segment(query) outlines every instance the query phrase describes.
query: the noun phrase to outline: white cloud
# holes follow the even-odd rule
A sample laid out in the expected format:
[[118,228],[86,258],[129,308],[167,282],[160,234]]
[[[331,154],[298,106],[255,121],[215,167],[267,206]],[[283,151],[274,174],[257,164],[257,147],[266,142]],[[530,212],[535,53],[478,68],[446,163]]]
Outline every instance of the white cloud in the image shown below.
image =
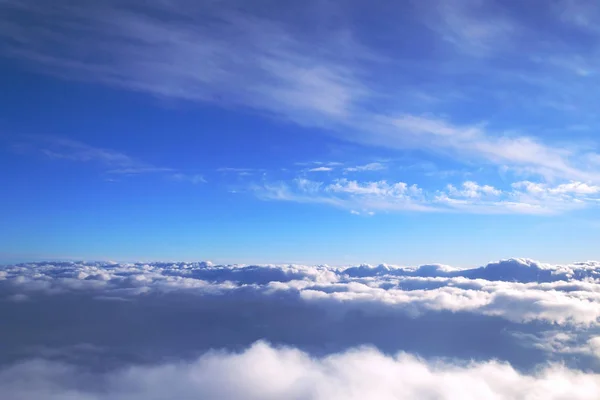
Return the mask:
[[316,193],[321,190],[323,183],[310,180],[303,178],[296,178],[296,183],[300,190],[307,193],[311,194],[312,193]]
[[582,0],[561,0],[556,2],[552,8],[558,18],[568,23],[593,32],[598,32],[598,27],[596,23],[600,16],[600,12],[593,2]]
[[[241,375],[233,365],[265,377],[265,383],[274,380],[270,367],[259,359],[246,363],[242,360],[250,350],[235,354],[258,340],[296,347],[294,353],[311,362],[310,370],[318,372],[321,365],[331,372],[332,361],[350,354],[377,355],[377,359],[395,361],[390,355],[400,351],[428,358],[426,363],[402,352],[398,357],[404,361],[417,360],[423,368],[442,372],[450,382],[461,380],[450,371],[500,365],[529,381],[537,379],[555,362],[564,366],[560,370],[575,374],[600,372],[597,344],[600,333],[600,273],[598,261],[558,266],[523,259],[494,262],[480,268],[460,269],[442,265],[427,265],[416,268],[389,265],[345,267],[289,265],[218,265],[182,262],[133,264],[65,262],[26,264],[2,267],[4,278],[0,285],[0,319],[9,323],[0,333],[4,346],[0,347],[0,398],[13,398],[17,390],[26,398],[64,398],[63,388],[90,398],[128,398],[110,383],[122,378],[132,396],[144,383],[133,379],[132,370],[149,374],[146,382],[164,378],[175,384],[169,370],[196,382],[212,382],[218,376],[207,377],[203,370],[197,377],[193,366],[205,359],[230,358],[222,378],[230,380],[230,385],[216,385],[226,391],[238,384]],[[295,387],[315,387],[291,376],[292,388],[285,379],[275,379],[287,394]],[[277,359],[286,359],[286,354],[261,343],[261,351],[275,352]],[[388,355],[384,356],[374,350],[349,350],[367,343]],[[325,379],[346,388],[350,384],[329,375]],[[211,390],[212,395],[227,399],[228,393]],[[358,357],[357,365],[368,365],[368,358]],[[184,396],[168,387],[171,398]],[[195,394],[206,399],[208,394],[197,388]],[[373,366],[383,374],[394,369]],[[364,374],[353,374],[355,383]],[[394,374],[392,381],[403,378]]]
[[171,175],[172,179],[183,182],[189,182],[193,184],[204,183],[208,182],[205,179],[202,175],[198,174],[191,174],[191,175],[180,173],[175,173]]
[[410,193],[419,194],[420,190],[414,185],[409,187],[406,183],[402,182],[391,184],[389,184],[385,181],[360,183],[355,180],[340,179],[324,188],[326,191],[339,192],[361,195],[387,196],[396,197],[401,197]]
[[337,308],[356,308],[374,311],[386,309],[417,315],[433,311],[471,312],[477,314],[496,316],[520,323],[538,320],[564,325],[600,326],[600,275],[597,263],[576,264],[568,266],[554,266],[519,259],[490,264],[483,269],[458,270],[445,267],[410,269],[383,267],[338,268],[299,266],[277,266],[261,267],[239,266],[215,266],[193,263],[163,264],[120,264],[113,265],[72,263],[21,265],[5,268],[5,280],[18,294],[96,291],[104,296],[116,294],[120,296],[152,292],[189,291],[200,294],[227,294],[241,288],[253,288],[257,293],[294,292],[308,302],[323,302]]
[[351,180],[344,178],[328,182],[314,181],[304,178],[298,178],[290,183],[280,182],[251,186],[252,193],[263,199],[300,202],[307,203],[321,203],[347,209],[379,210],[386,211],[459,212],[490,214],[555,214],[588,207],[596,207],[600,202],[600,187],[586,183],[573,181],[552,186],[548,184],[525,181],[513,183],[509,190],[503,190],[493,186],[465,180],[459,188],[449,184],[444,190],[427,191],[414,184],[410,185],[404,182],[366,181]]
[[51,159],[62,159],[79,162],[96,162],[108,168],[112,168],[111,172],[116,173],[131,174],[148,171],[153,172],[157,168],[140,161],[126,154],[114,150],[91,146],[81,142],[69,139],[45,136],[46,137],[32,137],[30,141],[22,144],[22,147],[35,149]]
[[311,172],[329,172],[333,170],[333,168],[331,167],[327,167],[322,166],[318,167],[312,168],[307,171]]
[[265,183],[261,185],[254,185],[250,187],[251,192],[262,199],[267,200],[289,201],[303,203],[325,204],[345,209],[388,210],[436,211],[436,209],[422,202],[420,196],[421,190],[415,185],[410,186],[403,182],[399,182],[390,184],[385,181],[369,182],[360,182],[353,180],[339,179],[327,184],[323,182],[313,181],[303,178],[297,178],[290,184],[282,182],[274,183]]
[[[349,141],[395,148],[417,148],[448,155],[459,161],[505,165],[531,174],[583,181],[600,181],[598,169],[581,161],[586,149],[545,142],[531,133],[489,128],[478,122],[455,123],[453,118],[442,119],[424,115],[431,109],[410,107],[405,104],[406,83],[388,78],[394,54],[377,54],[360,43],[361,32],[354,32],[341,19],[331,23],[323,34],[315,35],[298,26],[276,7],[268,14],[259,7],[252,11],[237,1],[195,4],[180,0],[169,2],[154,0],[135,8],[135,2],[104,2],[93,5],[53,2],[52,7],[32,0],[18,3],[5,2],[1,5],[12,17],[0,30],[0,35],[8,39],[0,52],[24,62],[33,68],[65,78],[97,82],[163,97],[243,107],[291,120],[302,125],[328,127],[327,132]],[[509,47],[517,54],[515,33],[525,31],[538,39],[533,30],[518,28],[519,23],[498,4],[476,1],[462,2],[440,2],[424,14],[435,14],[433,21],[424,17],[437,33],[436,39],[452,43],[465,50],[467,59],[458,59],[459,65],[450,69],[441,55],[431,54],[424,60],[425,70],[439,81],[449,82],[469,72],[470,54],[485,52],[500,53],[499,39],[510,36]],[[525,67],[517,72],[500,70],[493,62],[476,71],[484,78],[452,90],[467,98],[470,85],[477,86],[476,95],[494,96],[509,87],[516,87],[517,93],[510,92],[510,102],[527,91],[519,91],[525,80],[529,83],[538,79],[537,75]],[[569,90],[556,90],[557,80],[545,73],[545,93],[554,96]],[[319,17],[321,9],[312,3],[302,8],[305,13]],[[15,21],[27,18],[36,20],[26,29]],[[399,63],[402,68],[416,73],[413,64]],[[538,99],[526,98],[526,104],[539,103]],[[374,99],[381,99],[381,104],[373,108]],[[565,100],[542,99],[547,103]],[[447,92],[448,88],[441,84],[440,91]],[[373,163],[367,170],[380,167]]]
[[475,182],[467,181],[462,184],[462,189],[457,189],[452,185],[448,185],[448,194],[455,196],[464,197],[474,199],[478,199],[484,196],[498,196],[503,192],[489,185],[480,185]]
[[348,167],[344,169],[344,171],[349,172],[355,172],[374,171],[378,171],[383,170],[387,168],[387,166],[381,163],[377,162],[372,162],[374,163],[369,163],[364,165],[360,165],[353,167]]
[[[42,18],[38,28],[24,31],[16,22],[5,25],[0,33],[20,46],[5,48],[5,54],[22,59],[53,74],[68,78],[90,80],[164,97],[247,106],[278,114],[302,124],[319,125],[325,120],[346,117],[355,102],[369,93],[357,79],[352,68],[341,60],[348,57],[359,58],[361,50],[349,37],[333,36],[320,40],[320,51],[314,51],[313,42],[286,29],[279,22],[244,13],[244,8],[231,2],[217,7],[213,4],[191,4],[179,0],[174,2],[150,1],[139,7],[133,2],[118,3],[110,1],[92,6],[83,4],[73,5],[59,1],[50,8],[34,1],[24,2],[18,7],[11,7],[13,12]],[[64,49],[60,54],[49,49],[54,45]],[[153,13],[160,13],[164,18],[152,18]],[[71,23],[70,18],[77,19],[78,23]],[[79,59],[84,53],[86,61]]]
[[513,187],[520,189],[529,194],[540,197],[552,195],[578,196],[581,195],[592,195],[600,192],[600,186],[591,185],[581,182],[571,182],[558,185],[559,186],[552,187],[544,183],[536,183],[528,181],[522,181],[513,183]]
[[[433,289],[402,290],[392,289],[385,289],[375,286],[375,282],[359,283],[351,283],[346,286],[347,290],[330,292],[306,288],[300,292],[302,298],[309,302],[314,302],[341,308],[347,311],[356,308],[376,315],[386,309],[395,310],[417,316],[436,311],[465,312],[493,316],[498,316],[513,322],[522,323],[537,321],[563,325],[569,325],[589,327],[596,326],[600,317],[598,306],[600,302],[600,293],[572,293],[541,289],[531,284],[494,283],[487,286],[485,282],[466,282],[462,279],[455,278],[436,282],[443,286]],[[411,278],[397,280],[399,284],[410,284]]]
[[594,355],[599,358],[600,358],[600,336],[597,336],[590,339],[587,344],[591,350]]
[[[467,154],[478,161],[500,165],[511,165],[548,178],[558,177],[562,178],[597,181],[600,177],[597,170],[589,170],[583,167],[573,165],[579,155],[569,149],[547,145],[532,137],[510,135],[492,132],[479,125],[455,125],[441,119],[409,115],[405,115],[397,118],[391,118],[385,121],[388,127],[383,126],[382,136],[393,127],[401,132],[405,136],[395,136],[395,141],[397,146],[413,145],[440,151],[445,151],[451,154]],[[392,139],[386,138],[389,144],[393,144]]]
[[485,57],[501,51],[513,42],[519,28],[511,19],[497,9],[495,2],[485,2],[477,0],[442,0],[430,5],[427,13],[429,26],[440,35],[443,40],[453,45],[458,51],[477,57]]
[[[259,342],[240,353],[210,352],[191,362],[177,362],[146,366],[135,366],[105,374],[84,372],[72,366],[54,362],[32,361],[19,364],[0,372],[0,396],[9,399],[55,399],[92,400],[115,399],[128,400],[177,398],[184,399],[259,399],[263,400],[289,398],[313,400],[328,399],[421,399],[425,398],[446,399],[571,399],[575,400],[596,399],[600,393],[600,375],[571,370],[561,365],[549,365],[531,375],[520,373],[508,364],[491,361],[487,362],[455,364],[448,362],[425,361],[409,354],[400,353],[394,356],[387,356],[371,348],[360,348],[324,357],[316,358],[294,348],[275,348],[263,342]],[[103,382],[99,388],[96,382]]]
[[83,163],[92,163],[101,167],[106,174],[113,176],[132,176],[146,174],[153,174],[162,175],[176,181],[187,182],[194,184],[207,182],[201,174],[189,174],[174,168],[157,166],[151,164],[124,153],[111,149],[94,146],[74,140],[50,136],[31,136],[26,140],[15,145],[15,150],[21,153],[26,152],[39,153],[53,160],[64,160]]

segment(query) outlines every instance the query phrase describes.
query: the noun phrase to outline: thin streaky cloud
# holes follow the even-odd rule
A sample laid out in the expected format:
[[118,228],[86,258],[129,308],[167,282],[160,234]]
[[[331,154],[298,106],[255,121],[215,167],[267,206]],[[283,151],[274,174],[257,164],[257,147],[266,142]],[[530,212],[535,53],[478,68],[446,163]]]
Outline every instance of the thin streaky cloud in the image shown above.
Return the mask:
[[204,177],[203,175],[197,174],[185,174],[178,172],[171,175],[170,175],[173,180],[183,182],[188,182],[193,184],[206,183],[207,183],[207,181]]
[[175,181],[186,182],[194,184],[207,182],[201,174],[192,174],[172,168],[156,166],[138,159],[122,152],[106,148],[97,147],[75,140],[52,136],[29,136],[27,141],[19,141],[16,145],[17,152],[21,154],[38,153],[51,160],[60,160],[83,163],[94,163],[103,168],[103,172],[111,176],[123,176],[150,175],[154,174],[166,176]]
[[372,162],[374,163],[369,163],[364,165],[360,165],[352,167],[348,167],[344,169],[344,171],[349,172],[357,172],[374,171],[378,171],[382,170],[387,169],[387,166],[379,162]]
[[[189,4],[178,1],[168,3],[151,1],[135,9],[107,2],[90,9],[83,5],[68,5],[60,1],[51,8],[30,0],[16,7],[2,6],[16,13],[42,19],[44,23],[24,30],[12,23],[0,28],[0,34],[9,40],[1,50],[4,55],[20,60],[34,68],[69,79],[77,79],[108,84],[161,97],[244,107],[285,118],[306,126],[327,127],[329,132],[346,140],[372,145],[396,148],[417,148],[445,154],[459,161],[482,161],[495,165],[506,165],[549,179],[556,177],[585,181],[599,181],[599,171],[576,162],[587,153],[577,150],[568,150],[528,133],[511,133],[484,127],[480,121],[464,124],[414,113],[397,113],[398,105],[385,103],[374,112],[370,104],[376,98],[396,98],[397,94],[385,82],[374,79],[378,71],[391,68],[385,57],[373,57],[358,40],[359,34],[341,35],[331,34],[315,48],[311,35],[282,20],[240,12],[234,1],[218,9],[206,4],[183,13]],[[454,1],[445,5],[454,11],[444,16],[442,39],[484,49],[516,24],[507,13],[494,13],[495,7],[475,1],[464,3]],[[476,22],[479,15],[496,15],[503,20],[489,25]],[[164,13],[165,18],[158,19],[151,17],[156,10]],[[552,84],[545,74],[540,85]],[[347,31],[347,27],[342,25],[331,29],[336,30]],[[443,63],[437,73],[447,74]],[[61,47],[61,53],[50,50]]]
[[[574,149],[546,145],[536,138],[506,133],[496,133],[480,125],[455,125],[442,119],[409,115],[403,115],[396,118],[382,120],[381,130],[371,137],[377,141],[384,141],[389,145],[400,147],[410,146],[427,148],[456,156],[469,155],[471,159],[488,164],[517,168],[548,179],[559,178],[592,181],[600,181],[600,169],[590,169],[585,165],[575,165],[581,155],[592,157],[596,154],[592,152],[582,154]],[[395,132],[401,135],[391,135]]]
[[507,16],[502,13],[494,2],[484,2],[477,0],[435,0],[433,5],[429,3],[426,21],[431,28],[438,33],[444,41],[454,46],[459,51],[475,57],[485,57],[497,52],[514,40],[517,35],[519,27]]

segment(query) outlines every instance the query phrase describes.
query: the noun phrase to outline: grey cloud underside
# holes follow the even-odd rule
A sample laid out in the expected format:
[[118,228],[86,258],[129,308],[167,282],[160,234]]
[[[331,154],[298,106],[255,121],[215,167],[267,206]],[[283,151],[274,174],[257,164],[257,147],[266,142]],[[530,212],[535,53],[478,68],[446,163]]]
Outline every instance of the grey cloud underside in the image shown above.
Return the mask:
[[519,370],[529,371],[550,361],[561,362],[572,368],[599,371],[597,338],[600,309],[599,264],[592,262],[563,266],[552,266],[518,259],[493,263],[481,268],[461,270],[439,265],[404,268],[383,265],[344,268],[297,266],[215,266],[205,263],[110,264],[102,263],[38,263],[3,267],[0,271],[0,317],[4,323],[0,335],[0,360],[4,366],[28,359],[41,358],[108,372],[129,365],[147,365],[176,360],[192,361],[211,349],[243,350],[260,339],[278,345],[292,346],[315,356],[327,356],[365,345],[372,345],[386,354],[404,351],[430,359],[506,361]]

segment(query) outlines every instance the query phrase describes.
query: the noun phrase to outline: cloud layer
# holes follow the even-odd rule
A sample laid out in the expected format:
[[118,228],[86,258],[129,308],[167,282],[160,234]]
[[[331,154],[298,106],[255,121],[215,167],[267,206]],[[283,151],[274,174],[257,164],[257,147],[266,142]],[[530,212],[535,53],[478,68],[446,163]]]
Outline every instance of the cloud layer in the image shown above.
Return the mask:
[[86,374],[67,365],[37,361],[31,361],[0,371],[0,395],[6,399],[48,399],[98,400],[109,399],[125,400],[174,398],[183,399],[278,399],[287,398],[313,400],[336,399],[457,399],[595,399],[600,391],[600,375],[571,371],[558,365],[546,367],[533,375],[522,375],[507,364],[491,362],[454,365],[441,362],[427,362],[406,354],[386,356],[373,349],[361,348],[322,358],[312,358],[307,354],[292,348],[274,348],[264,343],[257,343],[241,353],[211,352],[190,363],[168,363],[147,367],[133,367],[106,374]]
[[361,265],[345,267],[286,265],[213,265],[209,263],[156,263],[48,262],[7,266],[0,268],[0,314],[5,326],[0,332],[0,395],[4,398],[136,399],[141,398],[248,398],[382,398],[457,398],[597,398],[600,368],[600,263],[589,262],[566,265],[550,265],[524,259],[510,259],[471,269],[459,269],[443,265],[411,267]]
[[[298,266],[216,266],[204,263],[111,264],[95,263],[52,263],[26,264],[2,268],[0,286],[6,308],[22,308],[25,314],[41,302],[47,305],[73,301],[98,308],[102,319],[115,307],[130,308],[143,315],[160,301],[165,301],[164,312],[168,311],[170,302],[180,305],[192,301],[181,310],[193,311],[195,305],[208,312],[229,313],[231,318],[240,313],[251,320],[261,309],[264,326],[248,327],[249,336],[240,339],[245,343],[267,337],[283,339],[283,343],[295,344],[287,335],[313,313],[313,323],[332,324],[331,332],[341,328],[353,318],[379,320],[389,318],[384,324],[393,324],[410,320],[416,330],[424,328],[414,321],[430,322],[447,318],[450,325],[460,320],[505,321],[493,322],[503,330],[520,330],[521,325],[538,326],[534,331],[523,331],[532,342],[543,333],[558,327],[571,335],[562,339],[568,342],[581,335],[588,342],[598,330],[600,295],[598,264],[593,262],[561,266],[544,265],[528,260],[515,259],[492,263],[480,268],[463,270],[439,265],[429,265],[416,268],[403,268],[384,265],[341,268]],[[382,332],[355,331],[356,336],[349,335],[338,343],[332,337],[334,349],[341,343],[357,344],[369,337],[386,350],[402,350],[402,344],[378,335]],[[288,327],[289,318],[277,322],[277,318],[294,309],[298,320]],[[307,325],[305,332],[297,331],[301,337],[317,327]],[[313,339],[303,338],[309,346],[318,345]],[[266,327],[274,323],[278,326],[272,332]],[[562,347],[573,349],[567,342]]]
[[544,265],[530,260],[513,259],[489,264],[482,268],[461,270],[439,265],[428,265],[413,269],[382,265],[375,267],[366,266],[343,268],[296,266],[215,266],[206,263],[100,264],[71,263],[18,265],[4,268],[0,276],[3,288],[22,299],[31,294],[40,293],[47,294],[76,292],[95,293],[104,297],[126,298],[154,292],[163,293],[183,291],[201,295],[223,295],[248,290],[264,296],[280,293],[290,293],[307,302],[333,304],[337,307],[390,310],[417,315],[430,311],[470,312],[501,317],[519,323],[537,320],[562,325],[566,324],[594,326],[600,317],[600,287],[596,282],[600,279],[599,264],[592,262],[563,266]]

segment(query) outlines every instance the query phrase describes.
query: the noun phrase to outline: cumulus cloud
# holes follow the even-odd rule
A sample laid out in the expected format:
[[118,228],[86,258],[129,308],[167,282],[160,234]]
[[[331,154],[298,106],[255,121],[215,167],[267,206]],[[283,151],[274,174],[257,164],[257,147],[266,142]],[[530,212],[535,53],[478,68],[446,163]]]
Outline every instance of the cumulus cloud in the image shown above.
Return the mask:
[[421,399],[425,398],[446,399],[582,399],[596,399],[600,391],[600,375],[573,371],[559,365],[551,365],[530,375],[520,373],[507,364],[493,361],[455,365],[444,362],[428,362],[402,352],[394,356],[387,356],[371,348],[360,348],[320,358],[314,358],[294,348],[276,348],[260,342],[239,353],[210,352],[189,363],[173,362],[150,366],[137,366],[103,374],[90,374],[65,364],[40,361],[28,361],[0,371],[0,396],[9,399],[58,399],[89,400],[120,399],[124,400],[177,398],[184,399],[280,399],[284,398],[307,399]]
[[134,296],[150,292],[163,293],[182,291],[203,295],[226,294],[249,290],[260,296],[267,296],[274,293],[287,292],[307,302],[316,302],[347,310],[358,309],[369,312],[392,310],[414,316],[433,311],[468,312],[501,317],[514,322],[542,321],[562,325],[596,326],[600,315],[600,274],[597,263],[593,262],[563,266],[544,265],[530,260],[513,259],[490,264],[476,269],[454,269],[450,267],[434,265],[415,268],[404,268],[381,265],[377,267],[364,266],[344,268],[297,266],[215,266],[203,263],[151,264],[94,264],[71,263],[18,265],[6,268],[2,287],[11,295],[36,293],[93,292],[97,295]]
[[583,208],[596,207],[600,202],[600,187],[582,182],[572,181],[554,185],[524,181],[513,183],[510,188],[502,189],[493,186],[465,180],[459,187],[451,184],[440,190],[425,190],[417,185],[404,182],[390,182],[386,180],[370,181],[351,180],[346,178],[338,178],[328,182],[312,180],[302,177],[289,182],[262,183],[249,186],[252,192],[261,199],[313,203],[322,203],[346,209],[381,210],[385,211],[462,212],[490,214],[556,214]]
[[[334,392],[343,398],[433,396],[522,398],[527,389],[550,398],[562,395],[561,388],[550,385],[551,381],[585,384],[582,396],[595,394],[600,364],[598,340],[600,333],[600,267],[597,261],[556,266],[525,259],[510,259],[467,270],[438,264],[415,267],[358,265],[345,267],[292,265],[214,265],[208,262],[130,263],[81,262],[45,262],[0,267],[0,318],[4,323],[0,335],[0,394],[2,398],[64,398],[69,395],[76,399],[194,397],[204,398],[271,397],[330,398]],[[470,387],[462,379],[471,379],[475,386]],[[162,389],[162,378],[171,382]],[[477,375],[486,369],[491,376]]]
[[521,189],[528,194],[539,197],[544,197],[553,195],[572,196],[594,195],[600,192],[600,186],[592,185],[581,182],[573,182],[565,183],[552,187],[544,183],[536,183],[528,181],[522,181],[520,182],[515,182],[512,186],[516,188]]
[[452,185],[448,185],[448,193],[455,196],[471,198],[480,198],[484,196],[499,196],[501,193],[501,191],[489,185],[480,185],[475,182],[469,181],[463,183],[462,188],[458,189]]

